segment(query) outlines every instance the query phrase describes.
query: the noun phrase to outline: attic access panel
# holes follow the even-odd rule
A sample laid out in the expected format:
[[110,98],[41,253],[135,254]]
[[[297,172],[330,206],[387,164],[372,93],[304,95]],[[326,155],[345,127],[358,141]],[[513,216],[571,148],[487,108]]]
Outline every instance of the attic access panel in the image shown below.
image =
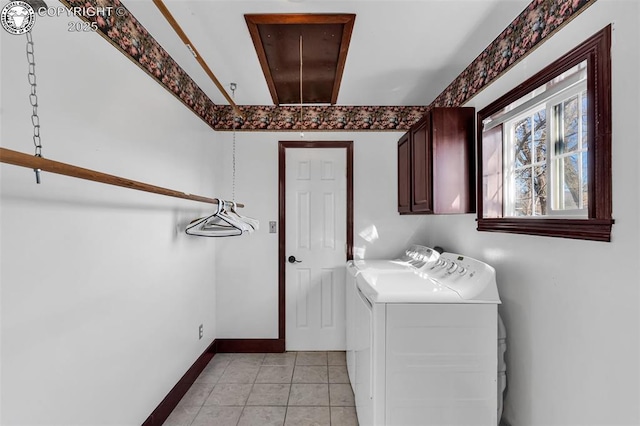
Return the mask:
[[245,19],[274,103],[276,105],[300,103],[300,35],[303,41],[302,58],[303,65],[302,82],[302,101],[306,104],[315,103],[336,104],[355,18],[355,14],[246,14]]

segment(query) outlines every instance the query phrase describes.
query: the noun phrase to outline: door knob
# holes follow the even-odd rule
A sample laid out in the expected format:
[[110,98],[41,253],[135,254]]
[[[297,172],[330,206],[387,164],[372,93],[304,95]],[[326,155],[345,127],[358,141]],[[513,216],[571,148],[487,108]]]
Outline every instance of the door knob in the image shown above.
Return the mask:
[[289,256],[288,258],[288,262],[292,264],[296,263],[300,263],[302,262],[298,260],[294,257],[296,256]]

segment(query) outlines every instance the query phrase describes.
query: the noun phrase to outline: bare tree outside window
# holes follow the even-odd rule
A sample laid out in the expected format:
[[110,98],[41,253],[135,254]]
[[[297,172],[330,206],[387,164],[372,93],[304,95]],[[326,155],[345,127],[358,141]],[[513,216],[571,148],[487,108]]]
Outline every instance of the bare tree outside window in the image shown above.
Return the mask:
[[547,149],[546,111],[542,109],[514,123],[514,161],[515,191],[515,216],[521,216],[547,215],[547,175],[546,171]]

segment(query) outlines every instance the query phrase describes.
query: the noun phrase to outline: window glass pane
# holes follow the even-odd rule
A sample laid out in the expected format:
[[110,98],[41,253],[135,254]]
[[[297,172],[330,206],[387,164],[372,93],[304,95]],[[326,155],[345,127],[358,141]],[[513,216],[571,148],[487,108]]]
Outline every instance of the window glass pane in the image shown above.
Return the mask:
[[514,124],[514,137],[515,159],[515,167],[520,167],[531,164],[531,121],[530,117],[527,117]]
[[522,169],[516,170],[515,175],[515,216],[530,216],[532,213],[532,207],[531,168],[527,167]]
[[582,186],[580,180],[579,165],[580,167],[580,154],[576,154],[564,157],[562,160],[564,164],[562,177],[563,181],[562,189],[563,193],[564,203],[557,208],[561,209],[576,209],[580,208],[580,199],[582,196]]
[[533,115],[534,127],[534,145],[536,154],[535,161],[539,162],[542,161],[546,161],[547,131],[546,109],[542,109]]
[[581,153],[582,169],[582,208],[588,208],[588,192],[589,194],[588,187],[588,156],[587,152]]
[[501,125],[482,133],[483,146],[482,155],[482,160],[485,167],[482,178],[483,192],[488,197],[484,200],[483,207],[483,213],[484,217],[502,217],[503,213],[503,165],[502,161],[503,153],[503,126]]
[[547,178],[546,163],[541,165],[534,168],[534,177],[533,181],[534,187],[535,207],[535,215],[547,215]]
[[578,149],[578,137],[579,109],[578,96],[576,95],[564,102],[563,103],[564,146],[564,152],[569,152]]

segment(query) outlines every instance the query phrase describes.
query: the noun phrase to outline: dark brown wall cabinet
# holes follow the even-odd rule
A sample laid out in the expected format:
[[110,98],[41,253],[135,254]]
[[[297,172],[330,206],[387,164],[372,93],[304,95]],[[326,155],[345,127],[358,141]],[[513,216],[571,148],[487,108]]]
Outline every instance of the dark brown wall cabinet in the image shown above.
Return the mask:
[[433,108],[398,141],[398,211],[402,214],[438,214],[471,213],[475,212],[475,169],[474,146],[474,126],[475,108]]

